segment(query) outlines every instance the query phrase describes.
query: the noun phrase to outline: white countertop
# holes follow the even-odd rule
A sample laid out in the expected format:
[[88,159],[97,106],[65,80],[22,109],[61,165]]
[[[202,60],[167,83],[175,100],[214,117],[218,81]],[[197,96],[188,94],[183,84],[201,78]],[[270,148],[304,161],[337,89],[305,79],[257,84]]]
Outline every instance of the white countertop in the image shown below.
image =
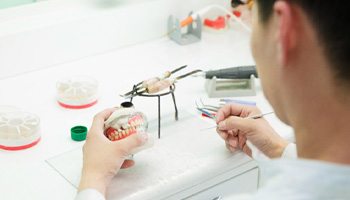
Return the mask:
[[[223,34],[205,33],[201,42],[187,46],[180,46],[165,38],[105,53],[97,56],[89,57],[76,61],[6,79],[0,81],[0,105],[12,105],[36,114],[41,118],[42,139],[39,144],[28,150],[14,152],[0,151],[0,189],[1,199],[73,199],[77,190],[48,165],[45,161],[58,155],[81,147],[83,143],[71,141],[69,132],[70,128],[76,125],[90,126],[94,114],[108,107],[115,106],[124,100],[118,95],[131,89],[133,84],[145,78],[154,76],[187,63],[188,68],[178,73],[179,75],[194,69],[215,69],[240,65],[254,64],[249,49],[249,38],[244,31],[227,31]],[[99,103],[91,108],[80,110],[69,110],[61,108],[56,102],[56,81],[63,77],[69,77],[73,75],[88,75],[99,81]],[[194,101],[206,97],[204,89],[204,79],[190,77],[178,82],[175,94],[178,107],[180,111],[180,120],[176,123],[181,123],[181,109],[196,116]],[[209,166],[208,161],[213,160],[217,164],[211,169],[216,169],[229,160],[236,166],[250,160],[242,154],[229,154],[225,149],[224,144],[217,146],[220,141],[218,136],[206,143],[215,144],[216,152],[207,154],[203,156],[204,164]],[[147,99],[135,98],[134,103],[137,108],[144,111],[150,120],[156,119],[157,109],[156,99]],[[236,98],[256,101],[258,106],[264,111],[270,111],[271,109],[258,87],[258,95],[254,97]],[[291,130],[274,117],[274,115],[267,118],[283,136],[289,137]],[[164,97],[162,101],[162,116],[173,114],[172,99]],[[210,121],[203,121],[203,128],[210,126]],[[157,142],[151,151],[157,151]],[[186,128],[182,128],[182,132],[186,133]],[[155,192],[160,188],[153,187]],[[214,153],[218,153],[221,155],[216,157]],[[200,144],[206,144],[205,139]],[[192,175],[185,175],[190,179]],[[213,138],[210,134],[207,138]],[[220,163],[220,159],[226,162]],[[197,154],[203,155],[202,151]]]

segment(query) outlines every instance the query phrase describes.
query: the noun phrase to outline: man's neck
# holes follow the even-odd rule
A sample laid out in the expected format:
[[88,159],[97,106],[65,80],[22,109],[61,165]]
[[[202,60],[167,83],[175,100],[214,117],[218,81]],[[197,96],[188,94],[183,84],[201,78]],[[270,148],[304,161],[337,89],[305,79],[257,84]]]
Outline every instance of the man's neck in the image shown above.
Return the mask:
[[342,106],[338,102],[329,102],[329,107],[320,108],[319,112],[310,113],[304,116],[303,123],[297,124],[294,125],[298,152],[298,156],[302,158],[320,160],[336,163],[350,165],[350,109],[349,104]]

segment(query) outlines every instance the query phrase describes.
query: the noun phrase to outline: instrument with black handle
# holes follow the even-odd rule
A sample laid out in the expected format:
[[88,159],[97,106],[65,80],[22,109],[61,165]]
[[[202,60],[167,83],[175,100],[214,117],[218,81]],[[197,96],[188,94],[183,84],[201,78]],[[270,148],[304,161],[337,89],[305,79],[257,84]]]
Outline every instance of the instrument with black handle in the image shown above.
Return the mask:
[[256,68],[255,66],[240,66],[238,67],[234,67],[217,70],[213,70],[205,72],[205,78],[207,79],[211,79],[214,77],[218,78],[219,79],[250,79],[251,75],[253,75],[257,78],[258,77],[257,73]]

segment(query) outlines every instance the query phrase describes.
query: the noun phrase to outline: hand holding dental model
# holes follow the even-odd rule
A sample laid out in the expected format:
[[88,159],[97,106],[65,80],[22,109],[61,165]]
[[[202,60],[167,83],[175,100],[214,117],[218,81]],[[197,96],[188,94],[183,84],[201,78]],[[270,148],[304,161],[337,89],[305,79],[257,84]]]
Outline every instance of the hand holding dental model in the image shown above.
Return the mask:
[[285,148],[289,143],[278,135],[264,118],[254,119],[249,118],[249,116],[254,116],[262,113],[260,111],[258,108],[251,106],[245,106],[237,104],[227,104],[219,110],[216,116],[216,120],[218,125],[217,131],[221,138],[225,140],[226,146],[229,150],[233,152],[237,150],[241,150],[247,154],[247,155],[252,156],[252,153],[246,142],[249,141],[268,157],[272,158],[276,158],[281,156]]
[[[131,102],[123,102],[120,107],[117,108],[105,122],[105,135],[112,141],[118,141],[126,138],[134,134],[139,134],[147,136],[148,142],[141,147],[135,149],[129,153],[134,154],[144,149],[151,147],[153,144],[152,138],[148,138],[147,133],[146,133],[148,126],[148,122],[146,116],[141,112],[135,109]],[[131,159],[126,159],[127,161]],[[132,159],[132,154],[131,157]]]
[[123,139],[133,134],[139,133],[141,132],[145,132],[147,128],[147,121],[144,115],[133,108],[132,107],[130,108],[117,108],[112,114],[106,121],[105,123],[106,135],[111,141],[115,141]]
[[83,148],[83,164],[82,175],[79,187],[79,191],[90,188],[98,190],[101,194],[105,195],[106,189],[112,179],[118,172],[121,167],[127,168],[133,165],[134,161],[131,160],[125,161],[125,158],[134,152],[139,147],[146,143],[147,139],[147,134],[144,132],[132,134],[124,139],[116,141],[112,141],[106,137],[104,132],[105,126],[105,120],[111,116],[113,112],[118,109],[108,109],[100,113],[95,116],[86,141]]

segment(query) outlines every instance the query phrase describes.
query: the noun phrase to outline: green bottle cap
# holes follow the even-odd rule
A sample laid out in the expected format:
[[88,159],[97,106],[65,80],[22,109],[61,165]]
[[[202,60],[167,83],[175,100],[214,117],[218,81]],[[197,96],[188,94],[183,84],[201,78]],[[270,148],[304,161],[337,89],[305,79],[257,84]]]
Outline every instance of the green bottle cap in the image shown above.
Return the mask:
[[88,131],[87,127],[83,126],[76,126],[71,128],[71,136],[72,140],[77,141],[83,141],[86,139],[87,133],[87,129]]

